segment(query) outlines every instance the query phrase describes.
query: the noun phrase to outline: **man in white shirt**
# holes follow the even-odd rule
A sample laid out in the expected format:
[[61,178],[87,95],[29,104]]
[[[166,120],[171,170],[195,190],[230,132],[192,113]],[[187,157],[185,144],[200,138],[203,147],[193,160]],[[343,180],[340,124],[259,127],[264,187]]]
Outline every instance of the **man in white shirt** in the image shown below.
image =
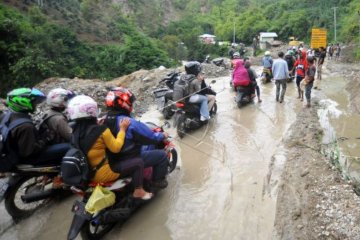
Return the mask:
[[[287,84],[287,80],[289,77],[288,67],[287,62],[282,58],[284,58],[284,54],[281,50],[278,54],[279,58],[275,60],[272,66],[272,71],[276,86],[276,101],[278,101],[281,103],[283,102],[285,93],[286,91]],[[280,85],[281,87],[281,95],[280,92]]]

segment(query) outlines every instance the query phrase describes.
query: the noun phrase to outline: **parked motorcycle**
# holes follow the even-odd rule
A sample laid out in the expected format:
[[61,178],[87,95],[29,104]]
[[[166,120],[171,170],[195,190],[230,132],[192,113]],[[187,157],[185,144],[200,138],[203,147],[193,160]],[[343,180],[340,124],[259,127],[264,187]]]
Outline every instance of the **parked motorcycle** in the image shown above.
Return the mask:
[[57,196],[61,196],[65,192],[69,190],[64,187],[56,188],[53,185],[54,178],[59,176],[60,166],[44,166],[22,165],[17,165],[11,173],[10,177],[7,179],[1,179],[2,183],[0,194],[0,201],[5,200],[5,207],[7,211],[12,217],[16,221],[29,216],[32,214],[39,208],[46,204],[51,199]]
[[[98,183],[90,183],[87,189],[79,189],[75,187],[71,187],[73,192],[81,196],[83,200],[76,200],[72,208],[74,215],[72,223],[68,233],[68,239],[75,239],[80,232],[82,239],[93,240],[97,240],[101,238],[113,228],[117,224],[123,224],[131,215],[134,212],[145,203],[144,201],[135,199],[132,197],[133,187],[131,183],[131,178],[121,178],[114,182],[100,184]],[[115,204],[109,207],[107,207],[94,214],[89,213],[84,209],[94,189],[98,184],[111,191],[116,195]],[[177,153],[170,137],[156,146],[146,146],[152,149],[164,149],[168,156],[168,173],[171,173],[175,169],[177,162]],[[152,169],[147,167],[144,171],[144,182],[143,186],[146,191],[155,193],[161,189],[152,187],[151,176]],[[163,127],[170,124],[166,122],[163,126],[157,126],[156,124],[148,122],[147,125],[155,132],[164,132]]]
[[170,72],[165,78],[160,81],[160,83],[165,83],[167,87],[168,88],[159,88],[153,91],[153,94],[159,110],[160,110],[163,115],[165,119],[170,119],[174,114],[175,110],[175,106],[173,103],[173,92],[174,84],[180,77],[181,73],[179,72]]
[[261,75],[261,79],[262,83],[265,83],[263,84],[271,82],[272,75],[271,70],[267,68],[263,68],[263,70]]
[[237,86],[236,89],[236,94],[235,101],[239,109],[240,108],[244,106],[253,101],[252,94],[252,87],[250,86],[245,86],[247,87],[241,86]]
[[[192,130],[195,130],[206,124],[209,121],[200,121],[200,107],[198,103],[182,102],[177,102],[176,105],[177,109],[176,114],[176,121],[177,133],[180,138],[184,137],[186,133]],[[202,85],[202,90],[201,94],[207,94],[216,95],[216,92],[211,89],[209,85],[204,87]],[[210,116],[214,116],[217,111],[217,103],[215,102],[210,112]],[[214,79],[211,83],[212,84],[216,82]],[[204,81],[203,82],[205,85]]]

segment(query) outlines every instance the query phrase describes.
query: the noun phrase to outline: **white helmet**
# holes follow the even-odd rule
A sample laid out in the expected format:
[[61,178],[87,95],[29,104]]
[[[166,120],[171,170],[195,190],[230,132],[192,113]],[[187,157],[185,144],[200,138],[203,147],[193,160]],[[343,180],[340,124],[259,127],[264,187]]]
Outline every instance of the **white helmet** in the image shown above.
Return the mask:
[[240,56],[239,52],[236,52],[233,54],[233,58],[240,58]]
[[265,51],[265,56],[270,56],[271,55],[270,51]]
[[71,99],[67,107],[67,112],[69,116],[70,120],[74,120],[84,118],[95,117],[95,119],[98,115],[98,108],[97,104],[94,99],[88,96],[83,95],[79,95]]
[[69,99],[71,92],[62,88],[56,88],[54,89],[53,89],[48,93],[46,101],[49,106],[54,107],[61,107],[65,108]]

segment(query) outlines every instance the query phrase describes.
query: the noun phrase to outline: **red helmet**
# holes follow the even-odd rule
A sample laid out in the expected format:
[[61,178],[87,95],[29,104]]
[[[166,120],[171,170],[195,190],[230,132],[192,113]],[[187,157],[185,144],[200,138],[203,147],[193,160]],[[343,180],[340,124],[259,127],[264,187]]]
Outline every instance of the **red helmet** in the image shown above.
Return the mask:
[[116,87],[109,91],[106,97],[105,102],[106,106],[110,108],[112,108],[116,110],[125,110],[130,113],[133,109],[133,103],[134,103],[136,99],[133,93],[129,90],[125,88],[121,87]]

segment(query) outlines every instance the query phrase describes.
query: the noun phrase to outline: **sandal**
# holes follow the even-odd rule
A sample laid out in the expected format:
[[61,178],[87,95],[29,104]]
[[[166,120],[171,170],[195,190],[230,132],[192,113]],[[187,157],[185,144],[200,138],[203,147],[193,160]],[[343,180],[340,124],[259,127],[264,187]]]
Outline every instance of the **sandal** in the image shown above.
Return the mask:
[[147,192],[143,195],[145,196],[139,197],[137,197],[133,196],[134,199],[144,200],[145,201],[150,200],[153,196],[153,194],[148,192]]

